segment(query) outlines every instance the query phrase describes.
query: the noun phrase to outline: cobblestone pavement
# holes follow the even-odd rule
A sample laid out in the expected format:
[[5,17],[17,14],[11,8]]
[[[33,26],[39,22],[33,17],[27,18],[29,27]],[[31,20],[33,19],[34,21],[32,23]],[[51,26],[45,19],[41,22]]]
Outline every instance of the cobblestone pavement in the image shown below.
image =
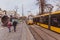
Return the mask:
[[[12,32],[10,33],[8,32],[8,28],[6,27],[2,27],[1,25],[0,30],[0,40],[34,40],[33,36],[32,35],[25,24],[23,23],[19,23],[17,26],[17,31],[15,33],[13,30],[13,26],[11,29]],[[27,32],[27,30],[28,30],[28,31]],[[28,35],[27,36],[27,34],[28,34]]]

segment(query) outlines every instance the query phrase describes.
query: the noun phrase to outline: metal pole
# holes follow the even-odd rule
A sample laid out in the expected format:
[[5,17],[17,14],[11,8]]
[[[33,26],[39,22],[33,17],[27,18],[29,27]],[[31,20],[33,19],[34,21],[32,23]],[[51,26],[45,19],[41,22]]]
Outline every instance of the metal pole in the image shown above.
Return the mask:
[[51,22],[51,14],[52,8],[50,8],[50,9],[49,13],[50,11],[49,16],[48,27],[49,31],[50,30]]
[[22,3],[22,18],[23,16],[22,20],[23,22],[24,18],[23,15],[24,17],[24,7]]
[[23,4],[22,5],[22,16],[24,16]]
[[48,28],[50,31],[51,21],[51,11],[49,14],[49,19]]
[[39,15],[40,13],[40,0],[39,1]]
[[51,13],[53,6],[50,4],[46,4],[47,8],[48,8],[49,12],[48,24],[48,29],[50,29],[51,23]]
[[15,15],[16,17],[17,11],[17,10],[16,8]]

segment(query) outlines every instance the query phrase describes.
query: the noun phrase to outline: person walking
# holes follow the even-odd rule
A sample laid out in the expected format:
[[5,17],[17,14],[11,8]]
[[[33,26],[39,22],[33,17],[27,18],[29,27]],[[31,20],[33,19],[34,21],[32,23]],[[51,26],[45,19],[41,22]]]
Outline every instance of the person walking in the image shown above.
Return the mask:
[[10,33],[11,31],[11,27],[12,25],[10,21],[9,20],[7,24],[9,31]]
[[16,32],[17,20],[18,19],[14,19],[13,22],[14,32]]

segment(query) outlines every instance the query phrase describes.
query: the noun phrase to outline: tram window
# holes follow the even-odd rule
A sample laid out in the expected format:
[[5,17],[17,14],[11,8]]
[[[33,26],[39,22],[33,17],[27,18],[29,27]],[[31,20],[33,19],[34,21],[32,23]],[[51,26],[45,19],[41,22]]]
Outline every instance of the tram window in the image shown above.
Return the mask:
[[36,22],[38,22],[38,18],[36,18]]
[[43,17],[40,17],[40,23],[43,23]]
[[37,22],[36,19],[35,17],[35,22]]
[[57,15],[58,27],[60,27],[60,14]]
[[47,16],[45,16],[44,19],[44,23],[47,24],[48,24],[49,17]]
[[36,22],[36,18],[33,18],[33,22]]
[[40,22],[46,24],[48,24],[48,18],[50,17],[46,16],[42,16],[44,17],[40,17]]
[[52,15],[51,20],[51,24],[52,26],[59,27],[58,23],[59,25],[59,21],[57,21],[60,20],[60,19],[59,19],[58,18],[58,15]]
[[41,22],[38,20],[40,20],[39,16],[37,19],[37,22]]
[[36,20],[36,22],[39,22],[39,17],[37,17]]
[[35,17],[35,21],[36,23],[36,19]]
[[58,22],[57,18],[52,18],[52,25],[58,27]]

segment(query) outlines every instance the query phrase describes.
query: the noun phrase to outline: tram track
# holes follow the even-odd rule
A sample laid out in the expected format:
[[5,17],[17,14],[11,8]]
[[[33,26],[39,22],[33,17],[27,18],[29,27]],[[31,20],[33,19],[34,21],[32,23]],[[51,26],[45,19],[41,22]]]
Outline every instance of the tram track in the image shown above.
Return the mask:
[[[34,25],[29,27],[31,31],[33,31],[38,35],[39,35],[39,37],[43,40],[59,40],[54,37],[50,35],[44,31]],[[38,38],[34,37],[37,39],[38,39]],[[40,40],[41,39],[39,39],[39,40]],[[32,30],[31,30],[31,29],[32,29]]]
[[48,33],[44,30],[39,27],[36,27],[38,25],[34,25],[35,27],[42,31],[53,38],[57,39],[55,40],[60,40],[60,39],[56,38],[56,37],[51,35],[51,34]]
[[30,30],[35,39],[36,40],[44,40],[34,29],[30,26],[29,25],[29,30]]

